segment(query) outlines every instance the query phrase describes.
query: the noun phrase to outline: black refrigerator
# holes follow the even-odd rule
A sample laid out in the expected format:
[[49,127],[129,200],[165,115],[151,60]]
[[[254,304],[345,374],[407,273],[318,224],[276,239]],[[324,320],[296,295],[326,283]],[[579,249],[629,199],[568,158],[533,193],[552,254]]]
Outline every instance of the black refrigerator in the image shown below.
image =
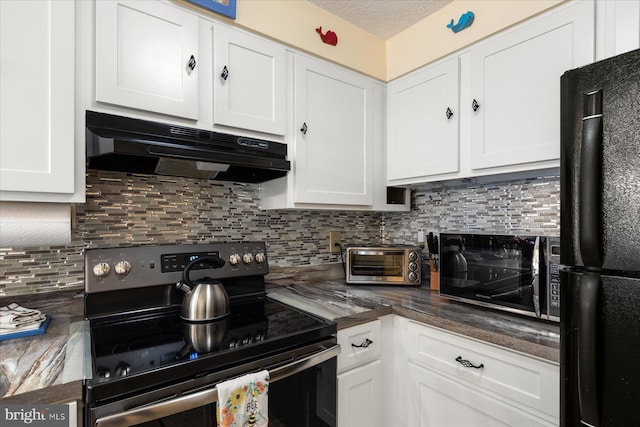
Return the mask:
[[561,231],[561,426],[640,426],[640,49],[567,72],[561,78]]

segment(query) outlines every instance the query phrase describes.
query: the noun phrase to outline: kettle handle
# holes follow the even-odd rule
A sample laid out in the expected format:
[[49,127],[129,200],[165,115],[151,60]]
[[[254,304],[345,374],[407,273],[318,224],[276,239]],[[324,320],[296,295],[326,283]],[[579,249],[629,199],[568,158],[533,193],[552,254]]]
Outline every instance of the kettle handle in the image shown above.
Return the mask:
[[193,282],[190,280],[189,275],[191,268],[197,264],[202,264],[202,263],[210,265],[214,268],[219,268],[225,265],[225,261],[219,257],[215,256],[204,256],[196,259],[192,261],[187,265],[183,271],[182,277],[182,281],[189,286],[193,286]]

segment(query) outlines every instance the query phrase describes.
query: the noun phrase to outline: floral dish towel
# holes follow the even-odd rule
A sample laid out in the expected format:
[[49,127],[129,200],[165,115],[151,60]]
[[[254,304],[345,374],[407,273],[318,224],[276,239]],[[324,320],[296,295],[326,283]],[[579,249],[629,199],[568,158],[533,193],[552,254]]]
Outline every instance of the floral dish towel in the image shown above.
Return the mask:
[[217,384],[218,393],[217,422],[217,427],[243,427],[247,425],[257,427],[268,427],[268,394],[269,372],[265,370],[252,374],[250,374]]

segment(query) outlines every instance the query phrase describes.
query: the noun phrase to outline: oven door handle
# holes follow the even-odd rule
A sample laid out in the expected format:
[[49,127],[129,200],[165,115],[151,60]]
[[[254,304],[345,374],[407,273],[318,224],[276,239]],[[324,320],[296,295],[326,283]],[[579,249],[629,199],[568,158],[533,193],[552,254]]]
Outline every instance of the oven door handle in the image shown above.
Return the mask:
[[[117,414],[110,415],[96,419],[95,427],[120,427],[140,424],[217,402],[218,398],[218,389],[214,387],[205,390],[173,399],[134,409]],[[335,345],[331,347],[276,368],[269,370],[270,382],[275,382],[313,367],[337,356],[340,352],[340,345]]]

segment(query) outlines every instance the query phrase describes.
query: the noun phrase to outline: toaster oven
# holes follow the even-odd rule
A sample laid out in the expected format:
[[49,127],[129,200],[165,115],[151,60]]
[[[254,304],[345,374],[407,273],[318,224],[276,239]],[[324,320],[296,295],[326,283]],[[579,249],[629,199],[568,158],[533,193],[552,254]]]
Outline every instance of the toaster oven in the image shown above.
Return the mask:
[[346,247],[346,283],[354,284],[413,285],[419,285],[421,281],[421,248],[416,246],[386,245],[371,247]]

